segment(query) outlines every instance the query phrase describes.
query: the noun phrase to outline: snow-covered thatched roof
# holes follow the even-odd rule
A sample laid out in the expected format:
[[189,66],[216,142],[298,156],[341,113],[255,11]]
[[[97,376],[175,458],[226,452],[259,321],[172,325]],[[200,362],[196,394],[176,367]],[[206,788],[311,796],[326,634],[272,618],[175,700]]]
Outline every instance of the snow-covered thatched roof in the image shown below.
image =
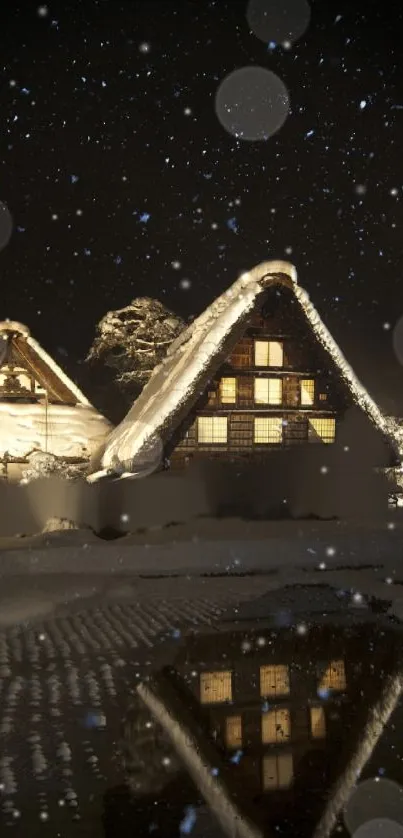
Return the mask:
[[[69,396],[73,396],[73,401],[89,407],[90,403],[83,393],[54,360],[31,335],[28,327],[16,321],[6,320],[0,322],[0,339],[9,339],[17,355],[40,383],[46,384],[46,388],[52,390],[57,382],[65,392],[65,400],[70,402]],[[6,357],[2,360],[7,361]]]
[[229,289],[220,296],[171,344],[166,357],[156,368],[147,384],[124,419],[114,430],[92,463],[92,480],[114,473],[132,472],[141,474],[141,466],[135,459],[151,448],[161,446],[172,433],[197,400],[209,380],[230,353],[269,287],[277,284],[285,286],[291,290],[316,338],[328,354],[342,381],[347,385],[353,400],[366,414],[382,435],[388,439],[399,457],[403,455],[403,430],[396,421],[384,415],[356,376],[311,302],[306,291],[298,285],[296,268],[288,262],[277,260],[262,263],[241,276]]
[[17,370],[17,378],[24,377],[25,371],[35,381],[39,389],[32,392],[20,382],[16,385],[17,389],[9,391],[5,388],[0,399],[0,458],[9,457],[23,460],[34,451],[43,451],[58,457],[88,459],[103,442],[113,426],[91,404],[81,391],[31,335],[28,327],[15,321],[5,320],[0,323],[0,373],[6,378]]

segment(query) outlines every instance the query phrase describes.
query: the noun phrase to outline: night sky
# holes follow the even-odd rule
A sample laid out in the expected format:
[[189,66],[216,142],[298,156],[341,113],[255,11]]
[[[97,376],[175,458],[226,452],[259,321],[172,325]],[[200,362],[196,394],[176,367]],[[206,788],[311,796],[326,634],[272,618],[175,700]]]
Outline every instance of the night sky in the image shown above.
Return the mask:
[[[124,306],[135,296],[156,296],[183,316],[196,315],[245,270],[268,258],[286,258],[296,265],[300,280],[361,378],[386,411],[403,411],[403,368],[393,347],[393,329],[403,314],[402,200],[403,196],[403,13],[401,5],[359,0],[311,2],[311,18],[298,39],[281,45],[258,38],[247,25],[247,1],[110,0],[13,4],[12,0],[1,5],[1,116],[0,243],[1,316],[24,321],[49,352],[88,389],[88,371],[80,364],[93,339],[96,323],[108,309]],[[290,99],[289,112],[278,132],[260,141],[238,138],[224,128],[216,112],[217,92],[232,72],[252,65],[271,71],[284,83]],[[307,1],[283,0],[296,27]],[[254,4],[267,23],[272,2],[265,0]],[[8,212],[14,225],[11,239],[5,243]]]

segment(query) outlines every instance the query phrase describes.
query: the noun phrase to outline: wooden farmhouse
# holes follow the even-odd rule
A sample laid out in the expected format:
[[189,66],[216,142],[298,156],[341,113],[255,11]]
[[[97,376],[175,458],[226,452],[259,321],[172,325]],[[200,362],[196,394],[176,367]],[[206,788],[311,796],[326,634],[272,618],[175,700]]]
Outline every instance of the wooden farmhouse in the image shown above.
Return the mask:
[[259,459],[274,451],[312,445],[330,446],[337,441],[339,425],[349,407],[357,406],[390,447],[392,464],[400,461],[403,448],[403,429],[393,419],[385,416],[358,380],[312,304],[307,293],[298,285],[295,267],[286,262],[275,261],[262,264],[242,276],[177,338],[123,421],[112,433],[92,463],[93,480],[111,473],[147,474],[156,458],[175,467],[202,458],[218,458],[222,460]]
[[85,463],[110,432],[112,425],[98,413],[79,389],[31,335],[27,327],[15,321],[7,320],[0,323],[0,473],[2,477],[19,481],[32,453],[42,452],[72,463]]

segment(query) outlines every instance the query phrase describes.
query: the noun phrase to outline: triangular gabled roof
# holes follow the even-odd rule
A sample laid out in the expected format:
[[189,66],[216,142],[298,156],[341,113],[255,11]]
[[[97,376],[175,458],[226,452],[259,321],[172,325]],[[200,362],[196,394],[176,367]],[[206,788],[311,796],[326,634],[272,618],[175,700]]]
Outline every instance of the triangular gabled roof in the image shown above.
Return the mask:
[[62,403],[73,403],[91,407],[90,402],[76,385],[32,336],[28,327],[16,321],[6,320],[0,322],[0,340],[4,344],[4,349],[0,351],[0,370],[10,364],[19,365],[31,373],[37,381],[49,394],[50,398]]
[[111,473],[136,472],[135,458],[141,451],[163,444],[191,409],[212,376],[230,353],[260,302],[267,288],[276,284],[288,287],[292,292],[315,336],[329,356],[341,379],[347,386],[354,402],[360,407],[383,436],[387,438],[398,456],[403,457],[403,428],[394,420],[384,415],[356,376],[311,302],[306,291],[298,285],[296,268],[291,264],[281,260],[263,262],[244,274],[225,292],[220,296],[172,343],[164,360],[155,369],[150,379],[122,422],[115,428],[94,460],[90,480],[95,480]]

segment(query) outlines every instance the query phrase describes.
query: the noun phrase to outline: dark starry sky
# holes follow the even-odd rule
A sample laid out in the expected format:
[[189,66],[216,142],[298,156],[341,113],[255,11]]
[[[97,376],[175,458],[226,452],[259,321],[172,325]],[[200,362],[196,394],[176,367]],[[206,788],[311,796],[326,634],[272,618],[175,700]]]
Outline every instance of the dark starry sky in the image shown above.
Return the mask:
[[[135,296],[156,296],[184,316],[197,314],[236,279],[240,272],[267,258],[287,258],[296,264],[300,280],[360,376],[387,411],[403,411],[403,371],[393,347],[393,330],[403,313],[402,250],[403,150],[403,13],[400,5],[360,0],[311,2],[311,21],[305,33],[289,48],[265,44],[248,30],[245,1],[79,0],[20,5],[8,0],[1,7],[1,143],[0,198],[13,217],[13,236],[0,252],[1,316],[21,320],[70,373],[86,376],[79,364],[91,343],[97,321],[109,309],[124,306]],[[265,142],[238,140],[224,129],[215,112],[215,92],[230,72],[253,64],[269,69],[282,79],[290,95],[290,113],[282,128]]]

